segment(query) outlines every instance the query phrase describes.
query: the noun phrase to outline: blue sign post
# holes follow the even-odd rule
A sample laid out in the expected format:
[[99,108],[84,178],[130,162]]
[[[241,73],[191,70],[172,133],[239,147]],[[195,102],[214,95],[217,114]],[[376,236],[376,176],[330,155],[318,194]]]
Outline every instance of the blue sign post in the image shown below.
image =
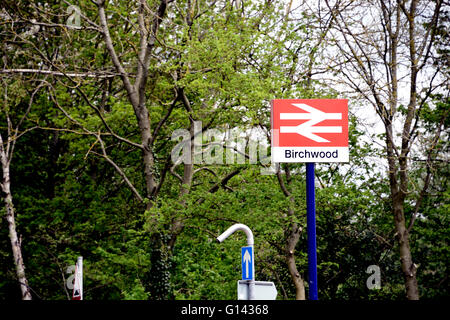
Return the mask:
[[317,268],[317,261],[316,238],[316,221],[315,198],[315,163],[306,163],[306,187],[307,209],[307,233],[308,251],[308,255],[309,297],[310,300],[318,300]]
[[253,250],[253,246],[249,246],[245,247],[241,247],[241,254],[242,274],[242,280],[254,280],[254,261]]

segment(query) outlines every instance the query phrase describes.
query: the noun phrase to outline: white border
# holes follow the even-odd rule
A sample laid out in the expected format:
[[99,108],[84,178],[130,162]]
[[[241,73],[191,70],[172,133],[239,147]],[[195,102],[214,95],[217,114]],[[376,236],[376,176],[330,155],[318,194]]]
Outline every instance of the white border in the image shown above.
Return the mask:
[[[273,163],[282,163],[309,162],[334,163],[349,163],[349,147],[272,147],[272,151],[271,154]],[[286,157],[286,151],[291,151],[291,154],[296,153],[297,157]]]

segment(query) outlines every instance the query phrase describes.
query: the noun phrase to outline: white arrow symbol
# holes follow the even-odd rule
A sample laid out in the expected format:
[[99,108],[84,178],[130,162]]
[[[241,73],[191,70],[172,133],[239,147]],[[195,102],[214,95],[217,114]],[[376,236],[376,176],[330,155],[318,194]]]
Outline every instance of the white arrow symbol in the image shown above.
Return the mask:
[[280,113],[280,120],[309,120],[297,126],[280,126],[280,133],[296,133],[316,142],[330,142],[314,133],[342,133],[342,126],[313,126],[325,120],[342,120],[342,113],[326,113],[322,111],[305,104],[291,104],[296,107],[308,112],[306,113]]
[[248,250],[246,250],[244,254],[243,261],[245,262],[246,266],[246,277],[244,278],[248,279],[249,277],[249,269],[248,265],[250,261],[251,263],[251,256]]

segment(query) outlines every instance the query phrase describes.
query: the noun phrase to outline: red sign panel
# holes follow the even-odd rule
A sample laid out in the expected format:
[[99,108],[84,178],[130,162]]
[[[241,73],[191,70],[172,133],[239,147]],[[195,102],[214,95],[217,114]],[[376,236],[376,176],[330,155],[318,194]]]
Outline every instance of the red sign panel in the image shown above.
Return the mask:
[[348,162],[348,100],[344,99],[278,99],[272,101],[272,156],[274,162]]

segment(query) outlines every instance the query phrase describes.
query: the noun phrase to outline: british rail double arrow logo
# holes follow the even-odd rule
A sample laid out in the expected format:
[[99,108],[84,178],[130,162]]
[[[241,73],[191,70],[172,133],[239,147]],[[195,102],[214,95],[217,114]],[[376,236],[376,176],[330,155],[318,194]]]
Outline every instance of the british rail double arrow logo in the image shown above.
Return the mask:
[[327,113],[303,103],[292,103],[292,105],[307,112],[308,113],[280,113],[280,120],[310,120],[296,126],[280,126],[280,133],[295,133],[303,136],[311,140],[321,143],[331,142],[315,133],[342,133],[342,126],[314,126],[317,124],[325,120],[342,120],[342,113]]

